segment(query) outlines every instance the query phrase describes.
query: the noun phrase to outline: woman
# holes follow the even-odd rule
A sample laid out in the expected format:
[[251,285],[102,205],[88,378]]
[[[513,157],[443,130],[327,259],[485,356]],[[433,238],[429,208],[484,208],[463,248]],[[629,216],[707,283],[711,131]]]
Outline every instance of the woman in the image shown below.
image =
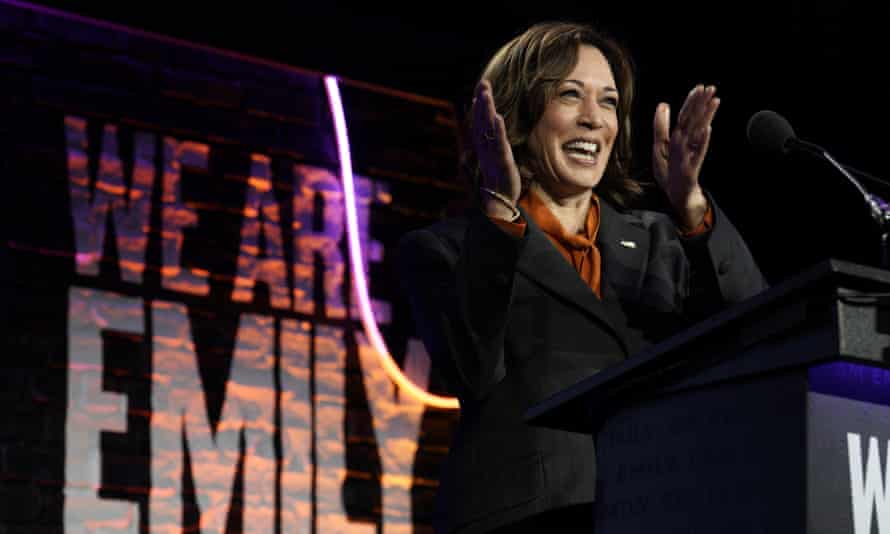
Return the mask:
[[713,87],[696,86],[689,94],[671,130],[667,103],[657,106],[654,121],[653,170],[673,209],[669,214],[627,209],[642,189],[628,176],[633,78],[629,58],[614,41],[581,24],[551,23],[536,25],[505,45],[490,61],[477,87],[470,119],[474,153],[477,163],[478,207],[467,214],[406,235],[400,249],[401,269],[420,333],[432,358],[461,401],[461,421],[442,474],[436,512],[436,532],[591,531],[596,470],[593,445],[588,436],[526,425],[521,416],[532,404],[630,355],[694,319],[759,292],[766,284],[741,237],[699,184],[699,173],[709,144],[713,117],[719,104]]

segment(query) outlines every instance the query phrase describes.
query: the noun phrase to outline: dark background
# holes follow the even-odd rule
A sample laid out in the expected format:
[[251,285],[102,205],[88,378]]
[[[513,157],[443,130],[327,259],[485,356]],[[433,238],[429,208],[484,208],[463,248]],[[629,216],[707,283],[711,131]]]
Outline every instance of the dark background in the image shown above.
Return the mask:
[[[534,22],[557,19],[592,23],[609,31],[630,48],[637,63],[639,86],[635,107],[635,133],[640,176],[647,176],[652,113],[658,100],[667,100],[676,112],[689,89],[696,83],[715,83],[723,102],[714,123],[714,137],[701,180],[744,234],[769,280],[774,283],[828,256],[875,265],[878,261],[878,234],[853,187],[824,164],[793,159],[771,160],[754,153],[746,143],[745,128],[748,118],[759,109],[772,109],[787,117],[800,137],[825,146],[838,160],[878,176],[886,176],[883,132],[890,116],[887,87],[882,83],[890,7],[884,3],[783,0],[720,4],[715,2],[490,2],[390,4],[375,2],[326,2],[139,3],[45,2],[41,4],[191,41],[450,101],[462,117],[477,75],[493,50]],[[888,199],[890,188],[875,184],[870,190]]]

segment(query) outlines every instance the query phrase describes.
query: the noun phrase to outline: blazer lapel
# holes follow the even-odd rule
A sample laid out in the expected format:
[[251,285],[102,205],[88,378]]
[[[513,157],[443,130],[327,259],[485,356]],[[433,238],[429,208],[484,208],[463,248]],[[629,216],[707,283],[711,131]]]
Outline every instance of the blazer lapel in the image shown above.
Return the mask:
[[605,300],[634,300],[639,298],[647,263],[650,245],[649,233],[642,221],[635,225],[627,216],[620,213],[607,202],[601,201],[601,218],[596,243],[601,255],[602,282],[601,292]]
[[626,350],[628,349],[626,341],[614,325],[603,303],[580,277],[572,265],[566,261],[546,236],[522,208],[519,208],[527,224],[527,240],[517,266],[518,271],[546,289],[574,305],[583,312],[604,325],[619,341]]

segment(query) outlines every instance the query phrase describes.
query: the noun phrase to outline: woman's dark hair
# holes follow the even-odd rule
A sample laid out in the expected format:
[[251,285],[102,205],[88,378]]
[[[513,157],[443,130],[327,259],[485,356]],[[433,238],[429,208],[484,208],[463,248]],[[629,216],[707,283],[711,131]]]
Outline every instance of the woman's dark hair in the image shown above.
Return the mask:
[[[569,75],[577,63],[579,45],[589,45],[598,49],[608,61],[619,92],[618,117],[618,133],[613,150],[601,181],[596,187],[597,193],[624,207],[643,191],[640,184],[630,176],[632,153],[630,113],[634,89],[633,65],[628,53],[616,40],[586,25],[562,22],[538,23],[504,45],[491,59],[480,77],[490,81],[496,109],[504,118],[507,133],[525,188],[534,174],[532,170],[542,168],[533,161],[528,144],[531,133],[554,94],[559,83]],[[478,184],[479,172],[478,161],[469,142],[462,159],[462,171],[469,175],[471,185]],[[467,117],[465,138],[471,139],[469,129],[471,117]],[[471,194],[476,195],[474,186]]]

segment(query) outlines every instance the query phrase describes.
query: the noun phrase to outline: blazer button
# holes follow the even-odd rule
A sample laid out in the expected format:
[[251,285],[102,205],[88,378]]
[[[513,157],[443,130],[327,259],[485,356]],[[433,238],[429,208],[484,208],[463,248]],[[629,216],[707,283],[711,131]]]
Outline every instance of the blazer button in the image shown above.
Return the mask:
[[719,275],[723,275],[727,273],[728,272],[730,268],[730,264],[729,260],[722,260],[719,265],[718,268],[718,273]]

